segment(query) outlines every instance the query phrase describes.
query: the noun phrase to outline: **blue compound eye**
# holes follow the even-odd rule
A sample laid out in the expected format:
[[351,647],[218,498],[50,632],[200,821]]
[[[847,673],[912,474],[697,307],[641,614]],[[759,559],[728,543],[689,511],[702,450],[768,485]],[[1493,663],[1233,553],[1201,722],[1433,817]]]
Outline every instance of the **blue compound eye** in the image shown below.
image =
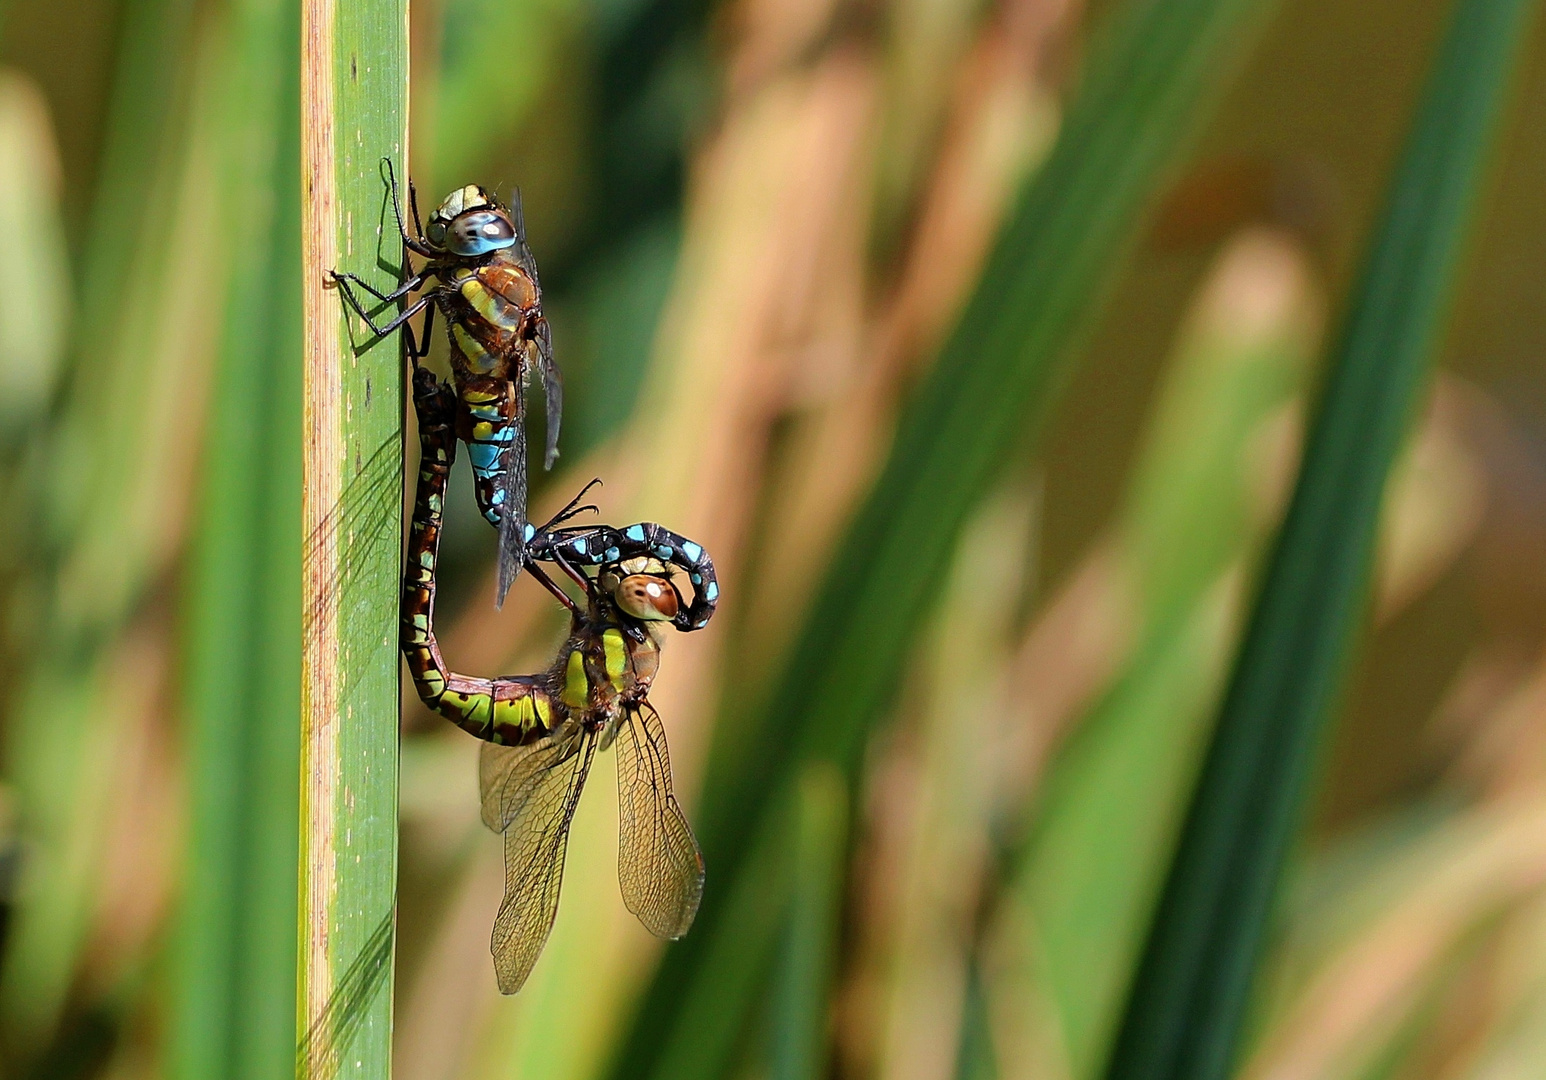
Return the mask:
[[453,221],[447,233],[445,247],[456,255],[477,256],[512,246],[515,242],[515,231],[512,222],[500,212],[492,210],[476,210],[461,215]]

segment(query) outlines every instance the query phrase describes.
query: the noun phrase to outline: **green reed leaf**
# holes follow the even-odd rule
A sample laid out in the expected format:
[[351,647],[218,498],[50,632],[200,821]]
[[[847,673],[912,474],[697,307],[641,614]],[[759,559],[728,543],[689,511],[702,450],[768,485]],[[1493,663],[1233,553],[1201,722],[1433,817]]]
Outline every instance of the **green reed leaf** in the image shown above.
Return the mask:
[[407,0],[309,0],[302,8],[301,161],[304,184],[301,262],[305,322],[302,441],[304,449],[300,845],[297,1076],[320,1080],[341,1074],[385,1080],[391,1073],[392,971],[396,900],[399,665],[397,652],[404,362],[398,337],[375,340],[326,284],[326,272],[335,268],[360,275],[386,292],[400,273],[400,249],[382,161],[388,159],[404,179],[408,74]]
[[1230,1074],[1271,904],[1306,794],[1316,746],[1344,670],[1362,612],[1382,491],[1411,411],[1438,346],[1472,208],[1512,67],[1534,5],[1528,0],[1460,0],[1431,76],[1332,363],[1294,496],[1251,617],[1108,1069],[1109,1080],[1220,1080]]
[[827,1024],[825,1001],[834,966],[843,894],[842,886],[847,833],[848,797],[844,775],[830,763],[813,762],[804,769],[798,782],[793,838],[790,843],[792,888],[770,1001],[772,1013],[772,1043],[768,1073],[772,1080],[816,1080],[826,1074],[825,1036]]

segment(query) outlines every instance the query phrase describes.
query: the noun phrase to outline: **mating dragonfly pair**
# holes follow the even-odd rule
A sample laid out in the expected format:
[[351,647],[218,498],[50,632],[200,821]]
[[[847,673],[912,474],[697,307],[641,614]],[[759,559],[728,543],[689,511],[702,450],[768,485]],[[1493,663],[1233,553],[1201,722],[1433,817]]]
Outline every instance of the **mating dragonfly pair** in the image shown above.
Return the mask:
[[[662,627],[692,632],[708,624],[719,598],[713,563],[701,546],[656,524],[572,526],[567,523],[594,506],[580,505],[591,484],[541,529],[526,523],[522,393],[528,372],[538,370],[548,390],[548,464],[555,457],[560,395],[533,262],[525,245],[518,204],[513,215],[476,186],[455,191],[431,216],[429,229],[403,239],[408,250],[428,249],[432,262],[391,295],[370,291],[384,302],[398,301],[434,276],[443,284],[378,329],[350,290],[351,275],[334,274],[349,304],[380,334],[404,328],[422,453],[403,584],[400,644],[418,693],[426,704],[483,742],[479,769],[483,821],[506,838],[506,889],[490,943],[501,992],[519,991],[543,949],[556,913],[570,825],[596,752],[615,745],[620,799],[619,882],[626,906],[656,936],[679,939],[693,923],[702,893],[705,866],[693,833],[672,791],[668,751],[661,720],[647,698],[658,667]],[[500,529],[501,597],[508,583],[502,567],[513,557],[571,613],[570,634],[545,672],[486,679],[450,672],[442,658],[434,628],[435,577],[447,484],[459,440],[469,445],[481,508]],[[450,324],[454,386],[446,386],[418,362],[428,351],[428,324],[421,343],[413,341],[405,317],[434,303]],[[542,567],[555,565],[583,594],[578,603]],[[690,603],[676,586],[680,575],[692,586]],[[502,304],[522,309],[516,318]]]

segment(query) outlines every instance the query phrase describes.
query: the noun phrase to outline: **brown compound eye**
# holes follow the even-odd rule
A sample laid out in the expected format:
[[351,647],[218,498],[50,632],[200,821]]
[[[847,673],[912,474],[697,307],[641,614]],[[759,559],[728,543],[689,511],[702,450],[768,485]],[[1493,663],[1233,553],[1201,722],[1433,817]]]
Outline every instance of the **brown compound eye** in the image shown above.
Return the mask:
[[618,607],[631,616],[646,621],[674,620],[680,606],[680,598],[675,589],[666,578],[643,574],[626,576],[618,585],[615,594]]

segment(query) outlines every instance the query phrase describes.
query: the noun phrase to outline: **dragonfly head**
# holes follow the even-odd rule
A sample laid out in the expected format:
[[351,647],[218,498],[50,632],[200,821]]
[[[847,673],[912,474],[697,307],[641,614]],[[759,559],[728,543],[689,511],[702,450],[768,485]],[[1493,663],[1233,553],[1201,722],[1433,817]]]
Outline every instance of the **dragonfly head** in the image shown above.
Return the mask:
[[425,231],[425,239],[434,248],[456,256],[474,257],[512,246],[518,241],[518,231],[510,214],[484,189],[477,185],[468,185],[452,192],[430,216]]
[[648,622],[673,620],[685,603],[671,580],[667,568],[656,559],[632,559],[603,570],[598,579],[598,584],[622,612],[638,620]]

